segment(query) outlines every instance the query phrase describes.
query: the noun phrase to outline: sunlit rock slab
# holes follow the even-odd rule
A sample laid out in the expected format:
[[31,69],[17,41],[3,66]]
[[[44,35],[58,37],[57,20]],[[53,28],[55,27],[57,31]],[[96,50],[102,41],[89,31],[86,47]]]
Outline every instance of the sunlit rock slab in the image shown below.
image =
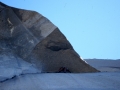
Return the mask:
[[35,66],[30,63],[27,62],[20,58],[16,55],[14,54],[9,50],[5,51],[7,52],[3,51],[5,52],[3,53],[4,52],[0,53],[0,82],[3,81],[7,80],[12,78],[23,74],[34,73],[38,73],[42,72],[35,67]]

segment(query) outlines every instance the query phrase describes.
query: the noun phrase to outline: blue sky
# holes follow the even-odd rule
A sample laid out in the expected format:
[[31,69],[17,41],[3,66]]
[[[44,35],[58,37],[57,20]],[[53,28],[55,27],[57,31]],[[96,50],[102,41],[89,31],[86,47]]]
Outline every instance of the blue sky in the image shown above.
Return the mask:
[[114,59],[120,59],[120,0],[1,0],[1,2],[3,2],[8,5],[15,7],[31,10],[34,10],[40,13],[46,17],[60,29],[70,42],[79,55],[84,58],[89,58]]

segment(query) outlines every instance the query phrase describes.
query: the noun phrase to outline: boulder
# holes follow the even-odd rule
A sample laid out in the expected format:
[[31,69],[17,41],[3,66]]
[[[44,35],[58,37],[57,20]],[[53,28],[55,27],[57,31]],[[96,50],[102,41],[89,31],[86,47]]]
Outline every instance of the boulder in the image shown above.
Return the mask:
[[2,41],[2,45],[4,45],[0,48],[1,52],[5,52],[7,48],[8,49],[14,54],[8,54],[14,56],[15,55],[20,58],[26,62],[30,63],[30,64],[38,69],[42,72],[58,72],[61,67],[65,67],[68,70],[73,73],[88,72],[95,72],[99,71],[89,65],[83,60],[80,57],[75,51],[72,46],[66,38],[60,31],[58,27],[57,27],[45,17],[38,13],[34,11],[25,10],[12,7],[6,5],[2,3],[0,3],[0,44]]

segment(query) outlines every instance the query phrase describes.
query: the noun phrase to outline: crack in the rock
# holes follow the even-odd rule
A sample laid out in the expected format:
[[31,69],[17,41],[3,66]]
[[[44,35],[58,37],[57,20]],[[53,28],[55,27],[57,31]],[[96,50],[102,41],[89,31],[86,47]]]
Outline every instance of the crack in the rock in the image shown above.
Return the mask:
[[13,77],[5,79],[5,80],[0,81],[0,83],[2,83],[9,80],[13,79],[17,77],[15,74]]
[[15,75],[10,78],[8,78],[4,80],[0,81],[0,83],[3,83],[7,81],[12,80],[18,77],[18,76],[22,76],[30,74],[41,74],[38,72],[36,73],[29,73],[17,75]]

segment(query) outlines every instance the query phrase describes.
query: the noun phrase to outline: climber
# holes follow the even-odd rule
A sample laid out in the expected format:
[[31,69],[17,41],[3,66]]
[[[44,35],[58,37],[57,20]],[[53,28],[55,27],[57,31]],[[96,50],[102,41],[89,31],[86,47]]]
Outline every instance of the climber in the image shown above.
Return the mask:
[[71,73],[68,68],[64,67],[61,67],[58,71],[58,73]]

